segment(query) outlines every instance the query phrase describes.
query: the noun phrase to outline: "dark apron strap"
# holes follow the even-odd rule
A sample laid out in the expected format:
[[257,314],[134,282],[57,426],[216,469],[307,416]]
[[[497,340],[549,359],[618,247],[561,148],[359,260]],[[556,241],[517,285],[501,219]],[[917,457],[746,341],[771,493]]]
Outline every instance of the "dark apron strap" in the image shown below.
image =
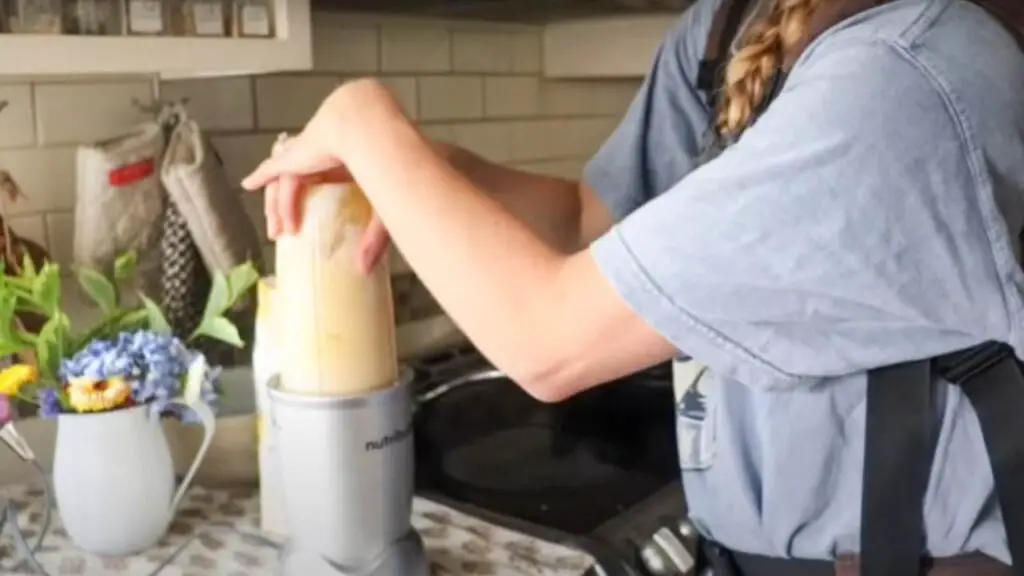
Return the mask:
[[707,40],[704,56],[700,62],[696,82],[697,89],[705,94],[706,100],[713,108],[716,104],[718,92],[724,81],[724,70],[729,58],[730,47],[737,35],[745,14],[750,4],[750,0],[723,0],[714,17]]
[[977,413],[989,456],[1014,568],[1014,574],[1024,576],[1024,376],[1011,348],[1004,344],[989,342],[967,350],[940,357],[932,361],[919,361],[871,370],[868,375],[865,457],[861,536],[861,576],[910,576],[921,573],[921,557],[925,549],[923,506],[934,455],[934,449],[938,426],[933,391],[933,374],[961,387]]
[[961,387],[976,412],[985,442],[1014,568],[1014,574],[1024,576],[1024,374],[1012,348],[1006,344],[990,342],[973,349],[938,359],[936,365],[937,372],[948,381]]
[[929,480],[934,443],[932,382],[930,361],[919,361],[875,369],[868,373],[866,416],[865,458],[861,515],[861,576],[913,576],[920,573],[922,551],[925,545],[923,518],[923,501]]

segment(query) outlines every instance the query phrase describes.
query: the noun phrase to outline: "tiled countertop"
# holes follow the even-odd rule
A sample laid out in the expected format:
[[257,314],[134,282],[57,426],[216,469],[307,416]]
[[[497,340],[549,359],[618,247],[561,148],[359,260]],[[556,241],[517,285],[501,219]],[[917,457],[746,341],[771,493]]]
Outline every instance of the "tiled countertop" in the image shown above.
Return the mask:
[[[59,521],[59,512],[55,514],[50,533],[37,557],[52,576],[148,576],[169,558],[175,558],[158,576],[273,576],[278,552],[274,546],[278,539],[258,534],[258,494],[252,486],[216,489],[194,488],[189,492],[168,535],[156,549],[135,557],[111,559],[92,556],[79,550],[70,542]],[[580,576],[592,562],[588,556],[570,549],[538,540],[485,523],[433,502],[417,498],[414,504],[413,523],[425,541],[434,576],[486,575],[491,576]],[[25,487],[0,488],[0,504],[9,497],[19,509],[19,525],[31,542],[41,527],[44,499],[42,490]],[[9,576],[32,573],[11,571],[13,550],[8,536],[0,535],[0,575]]]

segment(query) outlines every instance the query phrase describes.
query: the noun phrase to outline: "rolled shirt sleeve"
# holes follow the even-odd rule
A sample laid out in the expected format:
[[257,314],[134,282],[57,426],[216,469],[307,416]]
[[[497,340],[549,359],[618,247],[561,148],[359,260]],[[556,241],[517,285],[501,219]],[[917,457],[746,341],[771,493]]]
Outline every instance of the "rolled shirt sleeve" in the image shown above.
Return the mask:
[[[993,297],[992,286],[1003,286],[990,239],[1007,233],[991,214],[969,163],[962,126],[927,71],[896,48],[882,42],[832,40],[828,49],[809,54],[763,117],[726,153],[677,181],[667,192],[645,202],[590,247],[599,267],[631,307],[677,347],[724,378],[769,388],[784,388],[958,349],[1007,332],[1008,312],[989,306],[980,309],[971,302]],[[675,148],[684,152],[663,162],[670,175],[681,170],[693,148],[689,133],[681,131]],[[631,199],[653,176],[608,178],[602,183],[626,190]],[[618,169],[634,174],[640,153],[636,152],[617,165],[607,160],[599,172]],[[675,154],[666,144],[663,154]]]

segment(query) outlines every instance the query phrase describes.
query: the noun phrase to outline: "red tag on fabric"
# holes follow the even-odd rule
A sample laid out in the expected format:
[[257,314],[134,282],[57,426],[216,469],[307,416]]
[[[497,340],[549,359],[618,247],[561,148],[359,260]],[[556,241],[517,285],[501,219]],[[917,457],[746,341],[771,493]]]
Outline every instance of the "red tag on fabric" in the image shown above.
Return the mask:
[[108,177],[109,185],[117,187],[131,185],[152,175],[155,170],[155,161],[152,157],[134,163],[121,166],[109,172]]

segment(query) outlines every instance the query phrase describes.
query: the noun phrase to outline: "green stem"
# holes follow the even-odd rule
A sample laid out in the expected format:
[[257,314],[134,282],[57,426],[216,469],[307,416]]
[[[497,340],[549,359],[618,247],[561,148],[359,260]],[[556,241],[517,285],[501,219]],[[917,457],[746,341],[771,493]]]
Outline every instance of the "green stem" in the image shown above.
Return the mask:
[[38,406],[40,404],[35,400],[34,400],[27,396],[22,393],[19,392],[16,396],[16,398],[25,402]]

